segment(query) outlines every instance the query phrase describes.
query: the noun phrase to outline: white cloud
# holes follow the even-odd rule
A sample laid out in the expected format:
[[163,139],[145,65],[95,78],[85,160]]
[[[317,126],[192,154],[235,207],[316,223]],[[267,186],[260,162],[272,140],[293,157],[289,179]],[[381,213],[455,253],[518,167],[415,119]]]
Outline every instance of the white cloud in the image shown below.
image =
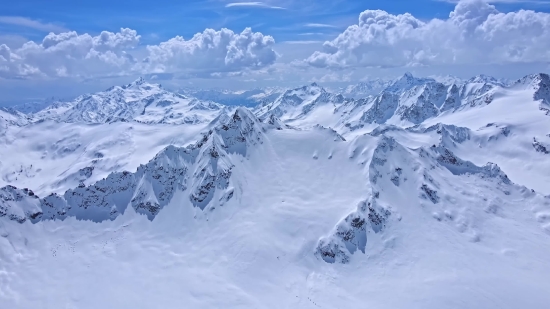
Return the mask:
[[158,73],[175,72],[188,70],[199,72],[235,72],[243,70],[256,70],[273,64],[277,58],[277,54],[272,48],[275,43],[273,37],[264,35],[247,28],[239,34],[225,28],[218,31],[209,28],[187,40],[179,36],[157,45],[147,46],[149,55],[141,65],[145,71]]
[[318,23],[308,23],[304,25],[305,27],[318,28],[336,28],[336,26],[328,24]]
[[273,64],[277,58],[277,54],[272,48],[275,39],[257,32],[253,32],[248,28],[239,34],[227,29],[218,31],[207,29],[188,40],[178,36],[160,44],[139,48],[140,35],[134,30],[124,28],[116,33],[105,31],[96,36],[85,34],[78,34],[74,31],[57,34],[50,33],[39,43],[31,41],[14,50],[4,44],[0,45],[0,77],[8,78],[59,77],[74,77],[91,78],[105,76],[118,76],[136,74],[171,73],[184,73],[194,75],[207,75],[214,72],[233,73],[245,70],[257,70]]
[[49,23],[43,23],[39,21],[24,17],[16,16],[0,16],[0,23],[4,24],[8,24],[12,25],[25,27],[34,29],[47,32],[51,31],[54,32],[63,32],[68,30],[61,26]]
[[334,82],[339,82],[337,83],[346,82],[350,82],[352,79],[353,72],[341,73],[331,72],[324,75],[319,78],[315,76],[310,79],[311,82],[329,83]]
[[225,7],[229,8],[232,7],[254,7],[258,8],[277,9],[285,9],[285,8],[277,6],[273,6],[265,3],[263,2],[236,2],[232,3],[228,3]]
[[282,43],[291,44],[316,44],[321,43],[324,41],[312,40],[295,40],[291,41],[285,41]]
[[323,50],[314,52],[305,62],[312,66],[323,68],[372,67],[392,67],[461,64],[489,64],[546,62],[550,60],[550,14],[525,10],[507,13],[498,12],[495,7],[482,0],[461,0],[445,20],[436,19],[422,21],[409,14],[394,15],[380,10],[367,10],[360,14],[358,24],[349,27],[335,39],[324,43]]
[[3,72],[0,76],[11,78],[52,77],[108,75],[120,74],[121,70],[128,69],[134,60],[125,52],[137,46],[140,37],[135,30],[124,28],[116,33],[104,31],[97,36],[86,34],[80,35],[73,31],[57,34],[51,33],[45,36],[41,43],[31,41],[24,44],[19,48],[12,50],[5,45],[0,45],[0,63],[9,67],[8,72]]
[[[492,3],[505,3],[511,4],[515,3],[524,4],[547,5],[550,5],[550,1],[544,0],[484,0],[485,2]],[[459,0],[437,0],[436,1],[440,2],[457,3],[461,1]]]

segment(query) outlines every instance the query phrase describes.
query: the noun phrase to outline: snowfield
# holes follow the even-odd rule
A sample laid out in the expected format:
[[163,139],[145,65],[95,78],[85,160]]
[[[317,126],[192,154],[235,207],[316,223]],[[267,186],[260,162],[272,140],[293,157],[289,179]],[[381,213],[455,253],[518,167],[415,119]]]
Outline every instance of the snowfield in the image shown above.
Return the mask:
[[533,74],[509,85],[487,76],[449,83],[404,74],[399,80],[347,88],[345,94],[331,93],[317,84],[281,91],[277,98],[251,107],[225,107],[220,104],[170,92],[142,80],[68,102],[57,102],[39,111],[0,110],[0,303],[2,308],[490,308],[546,308],[550,302],[550,262],[550,135],[550,77],[545,74]]

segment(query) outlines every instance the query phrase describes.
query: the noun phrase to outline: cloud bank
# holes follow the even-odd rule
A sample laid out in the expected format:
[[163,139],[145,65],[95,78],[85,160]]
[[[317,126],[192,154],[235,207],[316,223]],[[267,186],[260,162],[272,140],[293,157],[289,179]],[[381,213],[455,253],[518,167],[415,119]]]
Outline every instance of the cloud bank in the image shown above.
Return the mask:
[[357,24],[350,26],[334,40],[325,42],[321,51],[316,51],[304,61],[312,67],[338,69],[358,67],[387,67],[476,64],[530,63],[550,61],[550,14],[527,10],[505,13],[499,12],[493,5],[481,0],[461,0],[446,20],[434,19],[427,21],[422,21],[407,13],[395,15],[379,10],[367,10],[361,13]]
[[105,76],[118,76],[136,74],[169,73],[211,74],[216,72],[231,73],[264,68],[274,63],[278,56],[272,48],[275,43],[273,37],[254,32],[249,27],[239,34],[225,28],[218,31],[207,29],[203,33],[198,33],[188,40],[178,36],[157,45],[150,45],[143,47],[139,46],[140,37],[134,29],[122,28],[118,33],[103,31],[99,35],[79,34],[73,31],[56,34],[50,33],[40,42],[31,41],[16,49],[11,49],[5,44],[0,45],[0,77],[24,79],[37,78],[73,77],[90,78]]

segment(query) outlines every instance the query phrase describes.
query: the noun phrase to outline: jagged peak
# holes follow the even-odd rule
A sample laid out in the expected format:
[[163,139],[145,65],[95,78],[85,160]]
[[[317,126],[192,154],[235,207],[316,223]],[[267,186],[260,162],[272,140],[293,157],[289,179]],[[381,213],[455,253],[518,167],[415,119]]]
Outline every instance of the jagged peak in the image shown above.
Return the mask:
[[409,72],[407,72],[394,81],[391,85],[384,89],[384,92],[395,92],[399,91],[408,90],[416,86],[423,85],[421,84],[432,83],[436,81],[431,78],[423,78],[415,77]]
[[495,77],[486,75],[484,74],[480,74],[478,75],[477,75],[468,80],[468,82],[473,83],[485,83],[500,84],[500,83]]
[[281,96],[282,97],[290,95],[294,95],[298,91],[318,91],[322,93],[326,92],[326,90],[316,82],[312,82],[311,84],[306,85],[296,88],[291,89],[287,89]]
[[238,107],[234,112],[232,117],[230,121],[234,123],[259,123],[259,121],[257,117],[248,109],[244,107]]
[[537,74],[532,74],[525,76],[522,78],[516,81],[514,85],[519,86],[523,86],[537,88],[541,86],[542,85],[550,85],[550,77],[548,74],[544,73],[535,73]]
[[133,85],[141,85],[145,83],[145,79],[142,77],[140,77],[138,78],[130,84]]

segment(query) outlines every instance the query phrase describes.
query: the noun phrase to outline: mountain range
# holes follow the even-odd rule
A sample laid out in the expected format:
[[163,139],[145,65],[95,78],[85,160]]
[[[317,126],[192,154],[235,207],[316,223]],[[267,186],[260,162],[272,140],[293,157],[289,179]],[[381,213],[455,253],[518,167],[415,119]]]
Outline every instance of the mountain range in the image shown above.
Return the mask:
[[[39,106],[0,109],[0,299],[9,308],[65,305],[81,308],[129,306],[164,307],[179,304],[195,308],[337,308],[353,306],[381,308],[519,308],[542,308],[550,302],[547,258],[550,248],[550,76],[541,72],[510,82],[482,75],[466,80],[446,78],[420,78],[408,73],[395,80],[364,82],[333,92],[315,83],[292,89],[261,89],[238,93],[203,90],[170,91],[142,79],[68,101],[57,101]],[[130,299],[123,297],[130,291],[145,291],[143,296]]]

